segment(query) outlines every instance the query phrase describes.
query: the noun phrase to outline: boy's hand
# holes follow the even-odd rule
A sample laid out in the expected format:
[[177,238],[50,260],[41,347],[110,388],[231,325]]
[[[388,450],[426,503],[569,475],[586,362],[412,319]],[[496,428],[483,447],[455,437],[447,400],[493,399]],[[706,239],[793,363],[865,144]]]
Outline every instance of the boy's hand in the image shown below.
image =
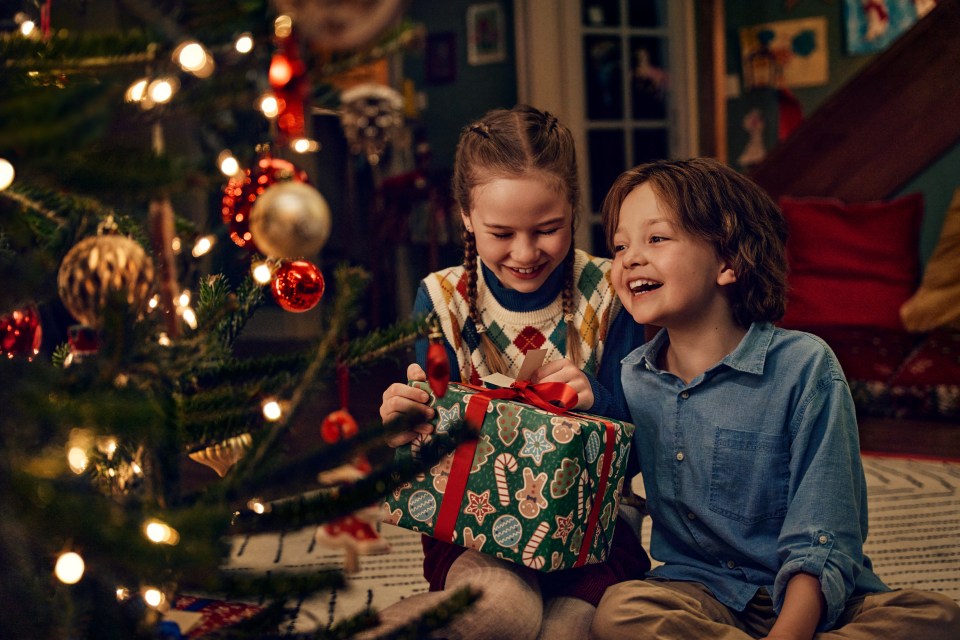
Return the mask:
[[[434,409],[425,404],[429,401],[430,395],[426,391],[401,383],[392,383],[383,394],[383,401],[380,408],[380,415],[384,424],[403,415],[420,416],[426,421],[434,418]],[[388,445],[392,447],[397,447],[412,441],[420,434],[429,434],[433,432],[433,426],[425,422],[414,426],[411,430],[393,435],[386,440]],[[407,371],[407,379],[415,381],[426,381],[426,374],[418,364],[409,364]]]
[[594,397],[591,385],[585,374],[568,359],[562,359],[546,363],[536,370],[531,378],[531,382],[562,382],[571,386],[578,395],[578,402],[575,409],[588,410],[594,405]]

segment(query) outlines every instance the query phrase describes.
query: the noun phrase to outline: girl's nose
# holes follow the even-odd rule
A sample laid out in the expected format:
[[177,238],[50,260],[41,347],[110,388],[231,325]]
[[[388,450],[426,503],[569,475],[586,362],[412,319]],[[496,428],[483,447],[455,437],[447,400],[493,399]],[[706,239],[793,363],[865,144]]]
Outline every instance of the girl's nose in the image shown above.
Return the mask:
[[511,251],[513,259],[522,264],[527,264],[536,259],[538,253],[538,249],[534,240],[526,235],[518,234],[515,239]]

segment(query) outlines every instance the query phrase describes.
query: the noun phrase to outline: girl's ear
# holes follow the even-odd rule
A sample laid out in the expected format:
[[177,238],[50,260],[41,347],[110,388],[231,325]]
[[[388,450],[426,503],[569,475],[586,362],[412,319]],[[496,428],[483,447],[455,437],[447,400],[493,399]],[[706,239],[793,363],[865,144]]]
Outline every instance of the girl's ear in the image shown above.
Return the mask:
[[460,212],[462,219],[463,225],[467,232],[473,233],[473,229],[469,215],[467,215],[461,208]]

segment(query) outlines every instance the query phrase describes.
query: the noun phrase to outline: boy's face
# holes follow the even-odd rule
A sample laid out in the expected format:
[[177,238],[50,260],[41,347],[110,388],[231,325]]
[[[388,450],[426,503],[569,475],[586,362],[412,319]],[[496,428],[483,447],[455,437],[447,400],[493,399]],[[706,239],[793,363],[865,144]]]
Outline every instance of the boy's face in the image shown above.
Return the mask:
[[723,291],[724,286],[736,280],[735,274],[707,242],[682,230],[677,222],[676,214],[661,204],[650,185],[645,182],[628,194],[621,205],[618,225],[614,232],[614,259],[612,273],[613,285],[626,310],[638,323],[656,325],[672,329],[709,330],[719,320],[731,317],[729,303]]
[[565,259],[572,241],[572,209],[564,195],[556,190],[546,179],[532,177],[528,178],[498,178],[475,188],[472,194],[473,208],[470,216],[463,215],[464,226],[475,235],[478,256],[487,267],[492,270],[503,286],[526,293],[538,290],[550,275]]

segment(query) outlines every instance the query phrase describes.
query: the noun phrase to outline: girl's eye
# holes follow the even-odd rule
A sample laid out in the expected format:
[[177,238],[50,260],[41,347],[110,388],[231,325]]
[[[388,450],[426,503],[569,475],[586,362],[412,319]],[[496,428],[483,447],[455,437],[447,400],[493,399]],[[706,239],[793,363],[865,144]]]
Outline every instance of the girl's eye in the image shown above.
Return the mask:
[[549,229],[541,230],[538,233],[541,235],[548,236],[556,233],[559,229],[560,228],[553,228]]
[[625,245],[621,244],[615,244],[613,247],[613,251],[614,253],[618,253],[626,249]]
[[509,233],[493,233],[492,236],[498,239],[506,239],[510,237],[512,235]]

